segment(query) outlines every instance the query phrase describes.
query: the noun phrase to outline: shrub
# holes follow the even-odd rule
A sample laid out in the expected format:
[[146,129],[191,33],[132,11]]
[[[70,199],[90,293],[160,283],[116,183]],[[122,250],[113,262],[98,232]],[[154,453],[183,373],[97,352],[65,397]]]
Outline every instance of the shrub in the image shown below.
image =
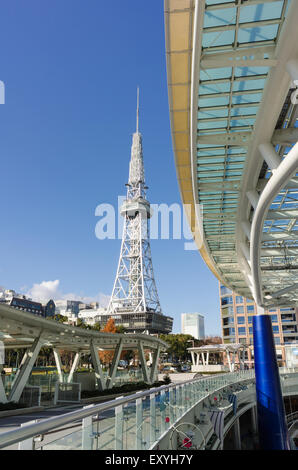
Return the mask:
[[109,395],[127,393],[141,390],[145,390],[153,387],[157,387],[168,384],[172,381],[169,378],[169,382],[161,381],[156,382],[152,384],[150,384],[143,382],[137,382],[124,384],[121,386],[114,386],[113,388],[101,391],[97,390],[93,391],[82,391],[81,396],[83,398],[89,398]]
[[13,410],[17,409],[26,408],[27,406],[27,404],[23,403],[10,402],[8,403],[0,403],[0,411]]
[[171,383],[171,379],[169,375],[168,376],[167,374],[163,376],[163,381],[165,385],[166,383],[166,385]]

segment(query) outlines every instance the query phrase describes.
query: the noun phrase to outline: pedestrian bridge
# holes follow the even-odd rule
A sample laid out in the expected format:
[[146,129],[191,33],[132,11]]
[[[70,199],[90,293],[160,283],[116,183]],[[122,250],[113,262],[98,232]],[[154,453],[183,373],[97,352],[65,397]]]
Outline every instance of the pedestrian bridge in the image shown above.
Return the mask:
[[[233,429],[234,448],[241,449],[241,437],[245,433],[241,429],[241,416],[248,414],[250,433],[248,443],[257,440],[256,407],[256,395],[253,369],[249,370],[196,379],[155,388],[100,404],[94,404],[77,411],[37,422],[26,423],[17,429],[0,435],[0,448],[4,449],[17,444],[19,449],[52,450],[76,449],[81,450],[163,450],[185,449],[196,450],[225,448],[230,430]],[[298,371],[282,369],[280,373],[283,393],[284,397],[298,395]],[[291,419],[291,427],[295,420]]]

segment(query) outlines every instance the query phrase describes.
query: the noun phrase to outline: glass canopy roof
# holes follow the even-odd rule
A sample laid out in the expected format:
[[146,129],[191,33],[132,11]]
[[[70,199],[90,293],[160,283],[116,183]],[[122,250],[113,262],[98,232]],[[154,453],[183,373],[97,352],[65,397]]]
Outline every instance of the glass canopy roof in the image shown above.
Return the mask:
[[[201,68],[199,76],[198,101],[198,121],[197,172],[198,202],[203,205],[204,215],[211,214],[203,219],[204,234],[215,263],[225,271],[225,263],[228,272],[224,275],[235,282],[231,263],[237,263],[236,255],[235,236],[236,215],[238,206],[239,189],[247,155],[247,146],[212,145],[212,135],[239,133],[247,133],[247,143],[253,130],[270,67],[264,65],[269,58],[265,46],[272,46],[277,42],[287,10],[285,1],[263,3],[225,8],[232,3],[211,0],[206,2],[203,26],[201,63],[207,58],[217,56],[220,60],[219,53],[228,58],[224,61],[228,66],[231,55],[227,56],[227,52],[246,48],[245,55],[253,56],[255,48],[263,47],[263,65],[253,66],[231,66],[208,68]],[[239,277],[236,269],[238,287],[244,287],[245,281]],[[208,143],[201,143],[200,137],[208,135]],[[224,187],[227,181],[235,185],[228,190]],[[226,251],[234,251],[234,256],[229,255],[226,260]],[[212,183],[213,188],[206,187],[206,183]]]
[[[247,280],[238,262],[236,240],[237,225],[239,221],[239,200],[243,178],[250,155],[250,144],[254,136],[256,119],[263,102],[264,91],[272,68],[277,65],[275,53],[290,6],[291,0],[251,0],[241,1],[207,0],[202,3],[196,32],[194,21],[194,0],[165,0],[166,41],[169,96],[173,141],[177,171],[183,202],[188,204],[191,191],[193,195],[192,204],[199,203],[203,211],[204,248],[199,246],[202,256],[221,282],[246,296],[250,294]],[[274,271],[267,267],[277,264],[285,264],[284,251],[279,249],[276,257],[269,255],[273,248],[288,245],[292,248],[298,244],[297,218],[298,214],[298,182],[294,188],[290,187],[281,192],[273,203],[269,215],[274,213],[274,217],[265,221],[261,261],[265,286],[272,290],[288,272]],[[196,129],[196,153],[191,147],[191,140],[185,136],[182,146],[182,134],[191,134],[191,76],[192,53],[199,57],[199,63],[195,86],[196,94],[192,105],[197,106]],[[296,106],[288,104],[287,111],[275,128],[297,127]],[[271,173],[265,163],[259,177],[258,191],[263,188]],[[276,150],[284,159],[292,144],[285,147],[277,144]],[[287,260],[293,263],[297,256],[297,251],[287,251]],[[274,211],[292,211],[278,219]],[[185,113],[185,126],[176,125]],[[193,38],[196,33],[197,43],[193,45]],[[180,41],[183,36],[185,41],[183,47]],[[288,231],[293,235],[288,240]]]

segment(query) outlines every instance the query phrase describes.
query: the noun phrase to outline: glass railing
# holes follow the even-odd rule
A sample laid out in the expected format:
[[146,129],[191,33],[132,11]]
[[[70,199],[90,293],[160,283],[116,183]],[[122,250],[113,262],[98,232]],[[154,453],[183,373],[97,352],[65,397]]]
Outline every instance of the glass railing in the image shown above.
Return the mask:
[[[231,390],[240,391],[253,386],[254,382],[254,370],[250,369],[186,381],[178,384],[171,384],[137,393],[126,397],[120,397],[110,402],[90,405],[79,410],[35,423],[26,425],[11,431],[0,434],[0,449],[19,442],[19,448],[24,448],[24,443],[29,448],[39,450],[64,450],[68,449],[113,450],[148,450],[154,447],[161,438],[180,419],[203,400],[209,399],[209,405],[217,407],[226,406],[227,397]],[[287,375],[295,370],[285,369],[279,370],[283,377],[283,391],[297,384],[286,386]],[[212,402],[215,396],[217,401]]]
[[[240,371],[185,382],[176,385],[172,384],[138,393],[132,396],[118,399],[109,404],[93,405],[89,407],[89,416],[81,420],[81,429],[75,428],[72,433],[69,429],[57,428],[51,432],[52,439],[49,443],[49,434],[45,432],[42,442],[33,444],[33,448],[43,450],[68,449],[119,450],[149,450],[171,427],[178,420],[194,406],[209,395],[229,385],[246,380],[254,380],[254,370]],[[122,399],[121,405],[115,406],[115,401],[119,403]]]

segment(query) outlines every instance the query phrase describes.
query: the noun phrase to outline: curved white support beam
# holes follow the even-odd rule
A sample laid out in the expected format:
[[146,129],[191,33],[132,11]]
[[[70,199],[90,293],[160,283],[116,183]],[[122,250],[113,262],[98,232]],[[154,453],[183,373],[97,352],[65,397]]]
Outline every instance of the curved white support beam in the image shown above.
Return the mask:
[[298,142],[296,144],[281,163],[269,180],[261,195],[257,206],[255,210],[251,228],[250,249],[250,254],[252,278],[254,300],[258,306],[263,306],[262,284],[260,266],[260,252],[264,221],[271,204],[279,192],[281,191],[288,181],[298,169]]
[[73,376],[78,366],[81,355],[80,351],[79,353],[78,351],[75,355],[71,369],[67,380],[67,383],[72,383],[73,379]]
[[154,351],[153,356],[153,361],[151,366],[150,379],[150,383],[154,383],[154,382],[157,378],[157,372],[160,353],[161,348],[159,347]]
[[243,230],[245,234],[248,239],[249,240],[250,240],[251,234],[251,225],[249,221],[242,221],[241,224]]
[[108,388],[109,389],[113,387],[114,383],[114,379],[116,375],[118,365],[123,347],[123,339],[121,339],[119,343],[118,343],[114,352],[112,363],[110,370],[110,377],[108,377],[106,384],[106,388]]
[[259,149],[261,154],[263,158],[266,162],[269,168],[272,170],[277,169],[281,162],[281,160],[280,156],[276,153],[272,144],[268,143],[264,143],[259,145]]
[[248,246],[247,243],[241,242],[240,245],[241,250],[248,264],[249,262],[250,264],[250,251]]
[[106,387],[106,383],[107,381],[104,375],[98,353],[98,349],[92,340],[91,339],[90,345],[90,349],[91,357],[93,365],[95,372],[95,376],[97,380],[97,385],[99,389],[100,390],[104,390]]
[[253,208],[255,209],[258,203],[259,197],[259,195],[257,191],[255,190],[251,190],[247,192],[247,196]]
[[[146,383],[150,383],[149,372],[147,365],[146,359],[145,357],[145,353],[143,345],[141,341],[138,342],[138,346],[139,360],[140,360],[143,374],[143,378]],[[120,359],[120,356],[119,357]]]
[[63,382],[63,376],[61,355],[59,350],[55,348],[53,348],[53,352],[55,360],[56,366],[58,373],[59,378],[59,382]]
[[12,384],[11,390],[9,396],[8,401],[13,401],[18,402],[21,396],[27,382],[31,373],[32,369],[37,358],[40,350],[44,343],[40,336],[35,339],[35,340],[31,346],[25,353],[23,357],[22,361]]

